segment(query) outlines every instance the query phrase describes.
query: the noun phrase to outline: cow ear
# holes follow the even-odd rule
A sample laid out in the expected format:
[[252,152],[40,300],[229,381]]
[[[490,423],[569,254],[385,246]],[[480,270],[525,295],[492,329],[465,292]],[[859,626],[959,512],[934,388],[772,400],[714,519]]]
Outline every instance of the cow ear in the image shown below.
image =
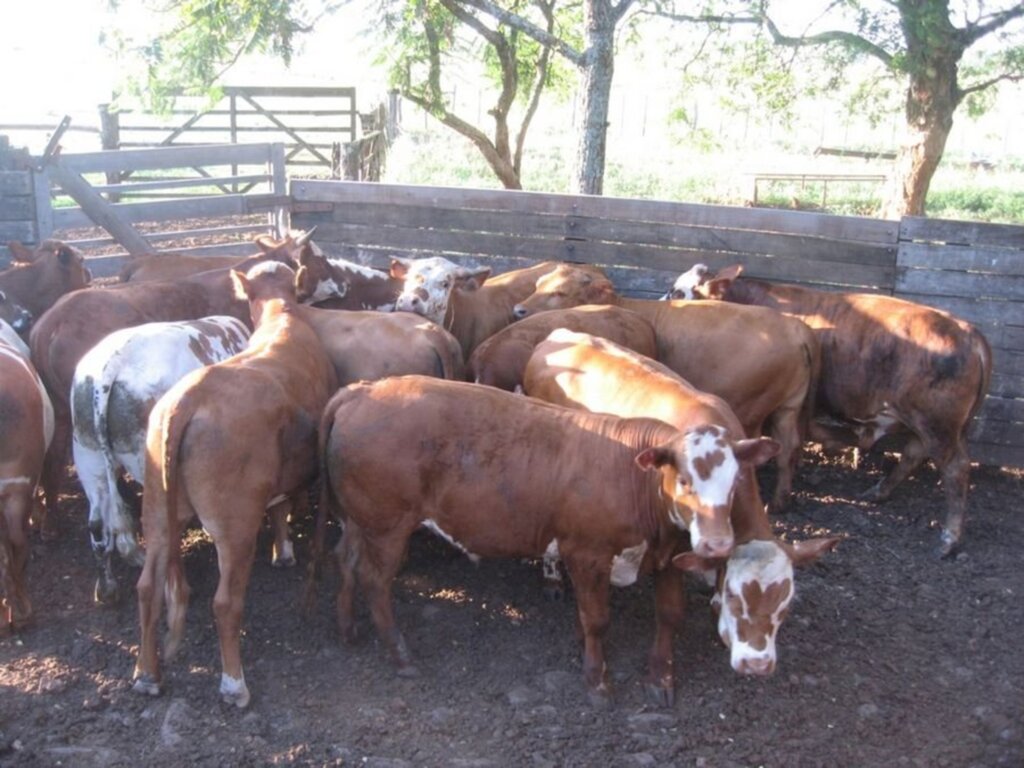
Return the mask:
[[671,451],[663,447],[650,447],[639,453],[635,458],[636,464],[642,469],[648,471],[672,462],[672,455]]
[[34,260],[34,251],[26,247],[20,241],[10,241],[7,245],[12,257],[12,261],[16,263],[32,263]]
[[391,277],[400,280],[405,280],[410,264],[407,260],[396,257],[392,257],[389,272]]
[[740,463],[755,466],[761,465],[777,455],[781,451],[781,446],[775,439],[764,437],[750,439],[738,440],[732,445],[735,456]]
[[275,241],[268,235],[263,234],[256,237],[254,241],[255,244],[263,253],[268,255],[278,247],[278,243]]
[[[686,551],[673,556],[672,560],[672,564],[676,569],[687,572],[698,574],[707,578],[708,572],[713,572],[725,564],[726,560],[722,558],[709,558],[701,556],[692,551]],[[714,585],[713,579],[711,584]]]
[[714,277],[703,282],[701,286],[701,290],[708,298],[715,299],[723,299],[734,281],[743,272],[744,267],[738,264],[722,268]]
[[840,541],[841,537],[825,537],[793,542],[783,542],[795,567],[803,567],[814,563],[824,554],[833,550]]
[[230,272],[235,298],[245,301],[250,300],[250,283],[246,276],[240,272],[232,269]]
[[486,267],[471,271],[467,270],[464,272],[456,275],[456,284],[458,288],[464,291],[475,291],[484,283],[491,273],[491,267]]
[[57,251],[58,261],[62,266],[67,267],[73,265],[76,261],[76,255],[72,249],[66,245],[61,245]]

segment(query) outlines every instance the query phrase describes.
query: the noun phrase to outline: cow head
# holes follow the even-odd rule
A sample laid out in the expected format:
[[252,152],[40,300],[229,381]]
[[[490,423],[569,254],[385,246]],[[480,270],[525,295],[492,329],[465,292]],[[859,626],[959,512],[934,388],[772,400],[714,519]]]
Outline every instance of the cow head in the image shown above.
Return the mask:
[[295,303],[295,272],[288,266],[276,261],[270,261],[254,266],[245,273],[232,269],[230,275],[237,299],[249,302],[252,321],[254,327],[258,326],[269,301],[287,305]]
[[774,672],[777,658],[776,639],[779,628],[786,617],[794,594],[794,568],[812,563],[838,543],[839,538],[829,537],[790,543],[775,539],[757,539],[737,545],[724,564],[710,560],[694,552],[681,553],[673,558],[673,563],[678,569],[700,572],[717,569],[717,586],[711,605],[718,615],[718,632],[723,642],[730,651],[730,662],[733,669],[741,674],[768,675]]
[[395,309],[419,314],[439,324],[443,324],[452,291],[456,289],[471,291],[478,289],[490,274],[490,268],[471,269],[457,265],[441,257],[433,257],[411,260],[394,257],[391,264],[391,276],[404,281],[404,288],[396,300]]
[[341,298],[347,294],[349,286],[348,282],[337,276],[326,256],[311,248],[304,248],[299,251],[298,258],[299,267],[295,276],[295,290],[297,299],[303,303],[314,303],[331,298]]
[[45,240],[34,249],[30,249],[16,241],[8,242],[8,248],[12,257],[12,267],[33,268],[40,270],[34,281],[40,286],[46,286],[55,291],[59,291],[58,295],[85,287],[91,282],[91,272],[86,268],[84,257],[79,250],[58,240]]
[[20,335],[24,335],[30,328],[33,318],[31,313],[11,299],[4,291],[0,290],[0,319],[7,323],[10,327]]
[[741,275],[744,269],[742,265],[733,265],[719,270],[717,274],[712,275],[707,265],[698,263],[682,274],[677,278],[671,290],[662,299],[671,300],[723,299],[731,283]]
[[264,257],[268,257],[276,261],[296,266],[300,263],[300,255],[303,250],[309,250],[314,253],[323,254],[311,239],[316,227],[304,232],[296,230],[290,231],[286,237],[281,240],[277,240],[267,235],[261,235],[257,237],[253,241]]
[[610,304],[615,303],[617,296],[612,282],[606,277],[585,268],[563,264],[537,280],[534,293],[514,307],[513,312],[517,319],[548,310],[569,308],[587,304]]
[[636,458],[636,463],[645,470],[662,469],[661,495],[670,500],[669,518],[679,529],[689,532],[692,550],[705,558],[720,558],[728,556],[733,546],[731,512],[733,496],[742,471],[767,461],[780,451],[779,443],[769,438],[730,440],[726,428],[714,425],[703,425],[680,435],[665,445],[645,449]]

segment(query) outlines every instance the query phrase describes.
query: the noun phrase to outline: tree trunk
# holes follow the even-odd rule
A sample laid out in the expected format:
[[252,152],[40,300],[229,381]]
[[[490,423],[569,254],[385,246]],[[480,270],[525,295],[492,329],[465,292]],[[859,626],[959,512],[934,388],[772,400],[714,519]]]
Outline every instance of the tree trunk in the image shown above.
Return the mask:
[[585,4],[585,22],[588,47],[584,55],[583,73],[583,123],[577,154],[576,173],[577,189],[580,194],[599,195],[603,193],[603,179],[605,164],[610,93],[614,70],[614,34],[616,19],[609,0],[588,0]]
[[901,0],[900,7],[907,50],[908,85],[905,110],[907,125],[907,136],[895,162],[892,181],[882,215],[886,218],[899,218],[905,215],[924,216],[926,198],[931,180],[942,158],[947,140],[953,125],[953,115],[962,97],[958,87],[958,63],[963,54],[963,48],[949,19],[948,3],[934,0]]

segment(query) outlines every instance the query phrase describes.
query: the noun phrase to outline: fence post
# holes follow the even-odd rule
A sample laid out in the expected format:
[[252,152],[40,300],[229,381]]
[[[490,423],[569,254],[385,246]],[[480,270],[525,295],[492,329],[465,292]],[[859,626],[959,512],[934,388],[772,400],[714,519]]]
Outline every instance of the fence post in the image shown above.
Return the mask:
[[[99,107],[101,147],[104,150],[118,150],[120,146],[120,134],[119,113],[110,111],[108,103],[101,103]],[[120,171],[107,171],[105,175],[108,185],[120,184],[122,177]],[[108,198],[110,202],[115,203],[120,201],[120,195],[116,192],[108,192]]]
[[401,106],[400,91],[397,89],[393,89],[388,92],[387,123],[386,127],[388,139],[393,141],[398,135],[401,128],[401,117],[400,110]]
[[[287,193],[287,182],[285,162],[285,145],[281,143],[275,143],[271,145],[270,160],[272,179],[272,192],[275,196],[283,198]],[[286,206],[278,203],[270,214],[271,224],[275,230],[276,237],[283,238],[291,223],[286,220],[288,212]]]

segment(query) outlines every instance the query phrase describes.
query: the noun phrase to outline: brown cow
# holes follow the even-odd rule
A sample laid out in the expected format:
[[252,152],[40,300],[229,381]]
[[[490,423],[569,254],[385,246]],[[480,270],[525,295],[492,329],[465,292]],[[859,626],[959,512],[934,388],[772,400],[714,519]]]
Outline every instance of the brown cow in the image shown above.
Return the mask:
[[471,380],[512,392],[522,385],[524,371],[534,349],[551,331],[560,328],[584,332],[614,341],[645,356],[655,357],[657,353],[656,341],[653,329],[648,322],[633,312],[614,306],[588,305],[570,309],[542,312],[519,321],[499,331],[479,345],[474,351],[468,363]]
[[32,610],[25,582],[25,572],[29,554],[28,525],[35,489],[42,471],[44,456],[53,434],[53,409],[43,386],[29,360],[27,348],[11,327],[0,321],[0,460],[0,598],[0,636],[30,621]]
[[[0,290],[8,300],[20,305],[36,320],[65,294],[86,287],[92,278],[80,251],[60,241],[46,239],[34,249],[29,249],[17,242],[7,243],[13,259],[9,268],[0,272]],[[28,326],[24,330],[15,328],[23,335]]]
[[[471,270],[439,257],[411,260],[392,260],[392,274],[405,279],[405,288],[396,301],[396,310],[415,312],[442,324],[458,339],[467,361],[478,344],[515,321],[514,308],[517,303],[531,295],[539,278],[555,270],[560,262],[548,261],[489,277],[490,268]],[[599,268],[586,265],[573,265],[581,271],[598,277],[604,274]]]
[[[230,276],[230,267],[170,281],[156,281],[77,291],[62,298],[34,324],[30,337],[32,359],[54,403],[56,424],[53,446],[48,453],[42,482],[47,510],[56,509],[57,494],[70,449],[71,429],[69,397],[75,368],[83,356],[97,343],[113,331],[153,321],[193,320],[212,315],[231,315],[247,323],[251,323],[247,304],[235,297]],[[297,252],[305,243],[289,237],[279,242],[261,240],[257,242],[262,254],[246,261],[253,263],[270,260],[293,264]],[[43,526],[44,533],[52,534],[52,520],[48,517]]]
[[[413,376],[349,385],[328,402],[320,427],[320,451],[324,489],[313,552],[321,551],[327,509],[336,504],[345,524],[338,555],[342,578],[337,602],[340,633],[348,641],[354,636],[352,607],[357,574],[377,629],[402,674],[412,671],[412,659],[392,614],[390,591],[413,531],[424,524],[472,557],[534,557],[561,554],[574,584],[584,642],[584,679],[591,693],[601,698],[608,693],[602,638],[608,624],[609,584],[632,584],[641,566],[657,571],[657,638],[652,649],[649,682],[660,689],[672,687],[671,634],[677,620],[674,601],[665,596],[678,589],[678,577],[666,567],[685,530],[701,530],[697,547],[710,556],[727,555],[733,544],[727,508],[683,481],[696,475],[723,471],[716,464],[723,453],[708,434],[682,433],[654,419],[626,419],[565,409],[489,387]],[[746,441],[751,459],[769,449],[771,440]]]
[[749,279],[738,280],[742,266],[728,267],[714,276],[696,269],[682,275],[676,283],[683,297],[689,283],[691,295],[774,308],[801,319],[816,332],[822,351],[822,369],[816,401],[818,414],[841,421],[847,428],[834,430],[815,422],[811,436],[828,444],[837,442],[858,445],[865,450],[886,434],[897,433],[907,436],[898,465],[865,495],[872,500],[882,501],[926,459],[931,459],[940,471],[948,508],[938,553],[946,557],[957,551],[963,531],[970,464],[965,433],[987,394],[993,360],[988,342],[978,329],[946,312],[892,297],[859,293],[832,293],[793,285],[775,284]]
[[[742,427],[728,405],[720,398],[696,390],[667,367],[608,340],[559,329],[537,346],[526,367],[525,392],[553,403],[626,417],[655,417],[682,431],[695,428],[716,429],[727,442],[742,436]],[[777,540],[772,534],[752,470],[741,467],[732,488],[731,513],[736,546],[725,562],[711,561],[693,552],[673,559],[679,569],[719,571],[717,594],[712,604],[719,613],[720,636],[730,650],[732,668],[743,674],[771,674],[776,666],[776,636],[793,596],[793,566],[811,562],[838,543],[836,538],[818,539],[791,544]],[[691,479],[696,486],[715,478],[714,473],[705,478],[699,475]]]
[[168,600],[168,631],[163,657],[172,659],[183,639],[188,593],[181,560],[181,529],[196,515],[216,545],[221,576],[213,603],[223,661],[220,691],[225,701],[244,708],[251,698],[243,674],[239,646],[244,600],[264,511],[278,495],[293,496],[304,491],[317,474],[316,432],[322,408],[336,387],[335,373],[314,331],[300,317],[293,296],[294,271],[280,263],[255,266],[248,274],[230,273],[241,295],[248,296],[255,331],[246,350],[231,358],[189,374],[160,399],[151,413],[148,431],[142,521],[147,547],[146,560],[138,583],[141,635],[140,650],[134,674],[134,690],[153,695],[161,692],[156,633],[165,592]]
[[228,267],[234,267],[241,260],[237,257],[172,253],[161,253],[157,254],[145,254],[132,257],[121,269],[118,276],[119,281],[124,283],[131,282],[135,283],[156,280],[168,280],[184,277],[206,271]]
[[806,422],[812,409],[821,353],[814,335],[804,324],[772,310],[710,302],[665,302],[618,297],[609,279],[567,264],[538,279],[535,293],[515,307],[518,318],[545,310],[589,304],[613,304],[636,312],[654,327],[659,352],[656,358],[700,390],[721,396],[741,421],[748,436],[760,435],[765,428],[782,446],[778,459],[778,477],[769,509],[776,512],[787,504]]

